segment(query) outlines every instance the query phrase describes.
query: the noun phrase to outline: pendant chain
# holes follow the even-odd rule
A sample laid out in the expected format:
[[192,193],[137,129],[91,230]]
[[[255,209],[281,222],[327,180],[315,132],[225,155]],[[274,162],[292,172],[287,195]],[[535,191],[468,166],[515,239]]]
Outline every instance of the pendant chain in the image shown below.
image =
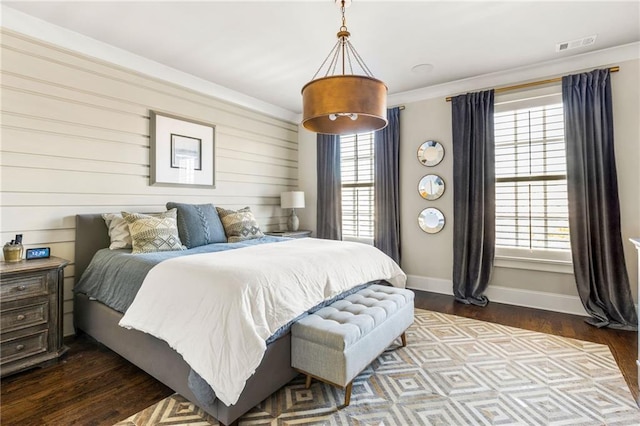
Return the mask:
[[312,78],[313,81],[327,65],[324,77],[334,75],[339,62],[341,65],[342,71],[342,75],[346,74],[348,68],[353,76],[354,74],[352,59],[361,68],[366,76],[373,77],[372,73],[353,46],[349,41],[349,33],[346,25],[345,8],[345,0],[342,0],[340,9],[341,13],[341,26],[338,35],[338,40],[318,69]]

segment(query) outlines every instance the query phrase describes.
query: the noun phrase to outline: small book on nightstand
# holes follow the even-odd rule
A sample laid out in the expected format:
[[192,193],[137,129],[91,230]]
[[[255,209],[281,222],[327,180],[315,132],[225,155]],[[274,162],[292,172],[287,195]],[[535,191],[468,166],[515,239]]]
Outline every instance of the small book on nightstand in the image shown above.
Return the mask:
[[312,232],[308,230],[288,231],[284,230],[286,231],[275,231],[265,232],[266,235],[283,237],[294,238],[299,238],[310,237],[311,233]]

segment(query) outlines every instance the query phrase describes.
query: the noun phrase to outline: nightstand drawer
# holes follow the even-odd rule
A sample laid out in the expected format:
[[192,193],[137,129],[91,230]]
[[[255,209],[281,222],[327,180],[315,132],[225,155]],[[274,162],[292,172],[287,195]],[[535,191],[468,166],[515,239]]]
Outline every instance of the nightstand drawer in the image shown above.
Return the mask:
[[25,306],[4,311],[0,313],[1,319],[0,323],[3,334],[4,333],[34,325],[42,324],[48,321],[49,304],[45,302],[40,304]]
[[5,341],[0,344],[0,355],[2,364],[19,359],[47,351],[47,345],[48,331],[44,330],[37,333]]
[[46,273],[39,273],[27,275],[25,274],[19,276],[4,278],[0,287],[0,297],[4,302],[26,298],[48,294],[48,281]]

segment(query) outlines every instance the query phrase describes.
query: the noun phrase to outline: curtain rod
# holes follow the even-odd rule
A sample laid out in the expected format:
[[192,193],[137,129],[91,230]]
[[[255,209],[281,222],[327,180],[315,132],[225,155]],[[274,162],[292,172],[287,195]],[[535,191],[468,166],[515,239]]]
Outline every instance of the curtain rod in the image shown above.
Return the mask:
[[[542,85],[550,83],[561,82],[563,77],[558,77],[537,81],[508,86],[494,89],[495,93],[499,93],[514,90],[531,87]],[[609,67],[609,72],[619,72],[619,66]],[[445,98],[447,102],[451,102],[452,96],[450,96]]]

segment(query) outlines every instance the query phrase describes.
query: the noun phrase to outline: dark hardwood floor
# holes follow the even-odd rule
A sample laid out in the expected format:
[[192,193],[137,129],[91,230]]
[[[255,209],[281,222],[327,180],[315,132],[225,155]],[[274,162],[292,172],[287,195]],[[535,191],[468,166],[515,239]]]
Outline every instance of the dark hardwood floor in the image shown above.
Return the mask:
[[[67,341],[70,349],[59,363],[45,367],[34,369],[5,378],[1,380],[0,425],[111,425],[172,394],[171,390],[103,346],[83,335]],[[493,303],[484,308],[455,303],[451,296],[416,291],[416,307],[572,338],[607,344],[610,348],[634,397],[638,400],[637,372],[636,363],[637,333],[606,329],[597,329],[584,323],[583,317]]]

